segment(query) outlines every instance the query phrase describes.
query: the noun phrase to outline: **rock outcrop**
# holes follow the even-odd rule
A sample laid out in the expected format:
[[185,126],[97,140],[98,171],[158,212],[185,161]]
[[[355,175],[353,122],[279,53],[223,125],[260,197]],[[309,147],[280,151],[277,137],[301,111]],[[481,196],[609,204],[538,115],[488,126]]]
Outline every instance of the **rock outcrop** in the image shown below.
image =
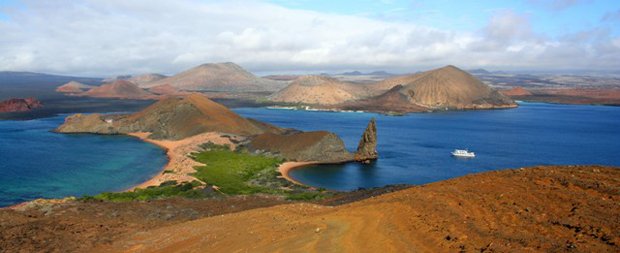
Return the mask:
[[376,149],[377,143],[377,137],[376,122],[375,118],[372,118],[369,123],[361,138],[356,152],[354,158],[357,161],[366,163],[370,161],[370,160],[374,160],[378,158],[378,154]]
[[42,107],[42,103],[35,98],[13,98],[0,102],[0,113],[13,112],[23,112],[30,111],[37,108]]
[[272,125],[243,118],[222,105],[212,101],[202,94],[192,94],[184,97],[172,97],[161,100],[139,112],[128,115],[110,115],[92,114],[88,115],[78,114],[68,117],[64,123],[56,129],[57,132],[68,133],[89,133],[112,134],[123,134],[135,132],[151,132],[149,138],[177,140],[207,132],[217,132],[248,136],[261,134],[265,132],[282,133],[283,130]]

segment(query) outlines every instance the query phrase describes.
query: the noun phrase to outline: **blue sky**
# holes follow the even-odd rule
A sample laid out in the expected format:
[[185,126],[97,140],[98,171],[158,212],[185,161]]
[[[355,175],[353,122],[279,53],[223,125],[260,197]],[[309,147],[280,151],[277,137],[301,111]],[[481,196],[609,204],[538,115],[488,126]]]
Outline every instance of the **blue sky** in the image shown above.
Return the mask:
[[476,0],[468,1],[428,0],[338,1],[316,0],[243,0],[225,1],[203,0],[83,0],[0,0],[0,70],[36,71],[65,74],[106,75],[153,72],[169,74],[207,62],[235,62],[254,72],[313,73],[358,70],[384,70],[402,73],[429,69],[451,64],[464,68],[486,68],[492,70],[553,70],[560,71],[587,70],[618,71],[620,67],[620,0],[527,0],[505,1]]
[[558,0],[530,0],[514,1],[480,0],[459,1],[451,0],[410,0],[356,1],[304,0],[290,1],[280,0],[272,0],[273,3],[291,8],[338,14],[357,15],[392,21],[399,21],[458,31],[474,31],[484,26],[495,11],[510,10],[528,16],[535,32],[551,36],[560,36],[568,32],[601,27],[609,28],[616,35],[620,34],[620,23],[603,22],[604,16],[620,12],[620,0]]

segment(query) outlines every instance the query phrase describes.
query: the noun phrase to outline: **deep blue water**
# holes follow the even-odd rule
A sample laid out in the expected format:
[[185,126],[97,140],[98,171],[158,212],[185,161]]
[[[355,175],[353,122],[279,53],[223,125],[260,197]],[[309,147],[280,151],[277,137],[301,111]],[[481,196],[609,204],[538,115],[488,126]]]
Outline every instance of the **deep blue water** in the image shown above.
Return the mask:
[[[371,117],[377,118],[379,159],[375,163],[368,165],[357,164],[312,166],[292,171],[290,176],[309,185],[337,190],[349,190],[361,187],[376,187],[391,184],[422,184],[484,171],[537,165],[598,164],[620,166],[620,107],[546,104],[542,103],[523,103],[517,109],[412,114],[398,117],[367,113],[340,113],[282,110],[271,110],[263,108],[243,108],[234,110],[242,115],[282,126],[306,130],[327,130],[338,134],[345,142],[348,149],[354,151],[361,135]],[[456,148],[467,148],[477,153],[477,157],[472,159],[460,159],[451,157],[450,152]]]
[[[343,190],[403,183],[410,184],[422,184],[482,171],[547,164],[599,164],[620,166],[620,107],[559,105],[551,104],[523,103],[518,109],[414,114],[398,117],[367,113],[342,113],[278,110],[259,108],[246,108],[234,109],[240,114],[280,126],[307,130],[328,130],[336,133],[344,140],[349,150],[354,151],[361,135],[371,117],[377,117],[379,160],[369,165],[355,164],[314,166],[292,171],[291,176],[306,184],[330,189]],[[26,121],[0,121],[0,207],[37,198],[53,198],[94,194],[105,191],[119,191],[144,181],[160,171],[167,161],[163,150],[128,136],[78,135],[57,134],[49,132],[62,123],[64,116]],[[449,155],[454,148],[468,148],[478,155],[473,159],[456,159]]]
[[82,134],[76,135],[58,134],[50,132],[64,121],[64,116],[24,121],[0,121],[0,207],[38,198],[56,198],[68,196],[78,196],[95,194],[105,191],[120,191],[147,180],[160,171],[166,163],[167,159],[163,150],[151,144],[143,142],[135,138],[124,136],[111,136]]

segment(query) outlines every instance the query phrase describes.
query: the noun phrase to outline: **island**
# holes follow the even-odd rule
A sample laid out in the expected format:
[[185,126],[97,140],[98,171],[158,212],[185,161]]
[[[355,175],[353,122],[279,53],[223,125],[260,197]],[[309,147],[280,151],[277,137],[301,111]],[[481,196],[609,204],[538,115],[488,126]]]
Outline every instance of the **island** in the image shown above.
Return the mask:
[[19,112],[26,112],[42,107],[42,103],[35,98],[12,98],[4,101],[0,101],[0,113]]

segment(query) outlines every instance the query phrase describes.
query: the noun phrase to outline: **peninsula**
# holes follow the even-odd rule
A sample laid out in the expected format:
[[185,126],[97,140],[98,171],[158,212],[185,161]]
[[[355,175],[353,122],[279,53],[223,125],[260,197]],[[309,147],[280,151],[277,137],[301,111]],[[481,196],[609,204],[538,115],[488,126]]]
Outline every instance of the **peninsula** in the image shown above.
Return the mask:
[[134,136],[162,147],[167,150],[170,161],[162,173],[139,187],[156,186],[167,181],[188,182],[196,180],[194,167],[198,165],[189,155],[200,150],[201,144],[209,143],[226,146],[232,149],[245,149],[254,154],[261,154],[270,157],[274,156],[289,162],[320,163],[339,163],[377,159],[376,144],[376,128],[374,118],[369,124],[368,128],[362,136],[357,153],[353,154],[347,151],[343,141],[336,135],[327,131],[304,132],[293,129],[285,129],[255,120],[241,117],[224,106],[213,101],[198,92],[185,96],[171,97],[161,100],[137,113],[121,115],[99,114],[77,114],[67,117],[64,123],[54,131],[62,133],[124,134]]

